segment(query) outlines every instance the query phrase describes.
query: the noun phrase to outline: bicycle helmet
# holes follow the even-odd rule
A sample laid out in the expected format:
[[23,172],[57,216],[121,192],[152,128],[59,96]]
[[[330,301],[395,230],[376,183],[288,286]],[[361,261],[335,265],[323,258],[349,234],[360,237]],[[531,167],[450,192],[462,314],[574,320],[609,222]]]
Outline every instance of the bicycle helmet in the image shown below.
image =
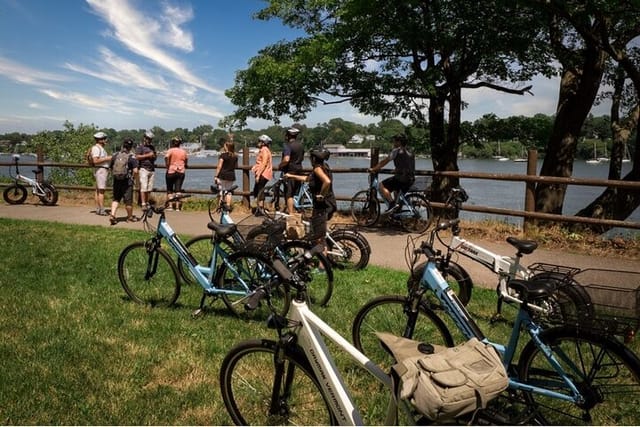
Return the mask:
[[144,136],[149,139],[153,139],[154,137],[154,135],[152,131],[148,130],[146,132],[145,130]]
[[133,147],[134,143],[133,139],[129,138],[125,138],[123,141],[123,148],[129,150]]
[[107,134],[101,131],[96,133],[93,136],[96,140],[107,139]]
[[315,159],[319,161],[323,162],[328,160],[330,156],[330,151],[324,148],[315,148],[310,151],[310,156],[312,160]]
[[292,128],[287,129],[286,134],[288,136],[296,137],[300,132],[300,130],[294,127],[290,127]]
[[182,143],[183,142],[181,137],[177,136],[173,136],[170,142],[170,146],[173,147],[179,147]]
[[270,145],[272,141],[272,139],[268,136],[264,134],[258,137],[258,141],[266,145]]

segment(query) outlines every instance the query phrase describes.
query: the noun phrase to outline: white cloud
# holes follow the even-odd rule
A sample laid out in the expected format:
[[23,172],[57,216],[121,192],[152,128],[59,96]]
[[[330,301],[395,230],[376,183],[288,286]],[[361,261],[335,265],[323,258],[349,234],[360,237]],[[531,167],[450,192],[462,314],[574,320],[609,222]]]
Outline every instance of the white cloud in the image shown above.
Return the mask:
[[166,90],[170,87],[162,77],[153,75],[148,71],[141,69],[138,65],[118,56],[107,48],[101,47],[99,50],[101,57],[100,62],[96,65],[99,71],[89,69],[85,67],[69,63],[65,64],[65,67],[73,71],[84,74],[103,80],[116,83],[125,86],[131,86],[159,90]]
[[25,65],[15,62],[0,56],[0,74],[16,82],[29,85],[38,86],[43,86],[51,83],[52,82],[60,82],[68,80],[66,77],[61,75],[47,72],[43,72]]
[[113,31],[112,36],[132,52],[149,60],[172,73],[181,81],[217,95],[224,95],[223,91],[210,85],[189,71],[188,67],[161,48],[162,44],[168,44],[173,47],[188,51],[192,48],[191,36],[182,30],[179,25],[192,18],[192,12],[188,13],[166,5],[159,20],[170,23],[171,30],[167,33],[157,20],[137,10],[126,0],[86,0],[94,12],[102,18],[111,26]]

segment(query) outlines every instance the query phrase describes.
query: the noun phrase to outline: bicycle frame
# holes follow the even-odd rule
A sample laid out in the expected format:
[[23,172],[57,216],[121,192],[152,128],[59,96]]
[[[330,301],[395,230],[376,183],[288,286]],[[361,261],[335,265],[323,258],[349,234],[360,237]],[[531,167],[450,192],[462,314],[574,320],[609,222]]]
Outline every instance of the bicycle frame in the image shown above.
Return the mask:
[[[18,158],[14,157],[16,171],[15,180],[16,183],[21,182],[29,185],[32,189],[32,194],[39,196],[45,196],[46,194],[39,182],[35,179],[30,178],[21,174],[20,174],[18,166]],[[42,166],[38,166],[38,171],[32,171],[37,174],[42,172]]]
[[575,403],[582,403],[584,399],[571,379],[561,366],[552,350],[540,340],[539,336],[542,330],[531,318],[525,309],[521,305],[519,310],[507,345],[495,343],[486,338],[467,310],[460,302],[436,266],[434,254],[427,254],[429,259],[425,268],[421,282],[421,286],[434,292],[442,307],[467,339],[475,337],[484,342],[493,345],[503,356],[503,363],[506,369],[511,365],[518,345],[521,328],[526,330],[535,344],[543,353],[553,369],[557,372],[571,391],[571,395],[560,393],[536,386],[520,382],[510,377],[509,382],[509,388],[538,394]]
[[[391,217],[396,219],[399,218],[407,218],[415,216],[416,212],[413,206],[406,200],[406,195],[409,191],[406,192],[399,190],[394,192],[394,201],[396,205],[404,208],[392,214]],[[382,201],[386,202],[379,189],[379,179],[377,174],[373,174],[370,184],[369,191],[375,201],[379,203]]]
[[[237,291],[229,289],[221,289],[214,286],[214,280],[217,269],[217,262],[220,258],[234,274],[238,275],[238,273],[232,265],[226,261],[229,254],[219,245],[214,242],[211,260],[209,265],[200,265],[165,219],[163,212],[158,223],[157,232],[156,236],[165,240],[181,260],[187,265],[189,270],[199,284],[207,294],[212,295],[222,294],[235,295],[246,295],[250,293],[250,287],[241,281],[244,291]],[[242,278],[238,277],[239,281]]]
[[[330,340],[341,350],[345,352],[359,365],[381,382],[393,396],[391,377],[373,362],[310,310],[306,302],[293,300],[287,318],[298,325],[296,332],[298,343],[303,350],[320,384],[335,417],[339,425],[363,425],[363,420],[348,391],[325,342],[324,337]],[[395,424],[397,405],[391,396],[385,425],[391,425]]]

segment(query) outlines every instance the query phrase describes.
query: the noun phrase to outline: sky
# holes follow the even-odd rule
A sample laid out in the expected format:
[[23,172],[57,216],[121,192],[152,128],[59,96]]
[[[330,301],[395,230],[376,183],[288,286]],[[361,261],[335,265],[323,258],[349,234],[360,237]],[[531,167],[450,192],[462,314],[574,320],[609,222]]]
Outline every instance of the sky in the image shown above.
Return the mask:
[[[247,68],[249,60],[263,48],[281,40],[291,40],[302,34],[284,26],[278,20],[262,21],[252,18],[266,3],[259,0],[0,0],[0,133],[18,132],[33,133],[44,130],[62,129],[65,120],[77,125],[93,124],[99,128],[144,129],[159,126],[166,130],[182,127],[190,129],[207,124],[217,128],[220,119],[233,112],[234,107],[223,92],[233,86],[236,71]],[[502,118],[516,115],[553,114],[556,105],[558,81],[539,78],[532,81],[534,95],[517,96],[497,93],[486,89],[464,91],[462,99],[470,105],[463,112],[462,119],[472,121],[490,112]],[[337,118],[363,124],[376,123],[382,118],[362,115],[346,104],[317,107],[302,123],[312,126]],[[256,130],[268,127],[273,123],[249,119],[248,127]],[[592,112],[596,115],[608,114],[602,107]],[[292,122],[284,116],[282,126]]]

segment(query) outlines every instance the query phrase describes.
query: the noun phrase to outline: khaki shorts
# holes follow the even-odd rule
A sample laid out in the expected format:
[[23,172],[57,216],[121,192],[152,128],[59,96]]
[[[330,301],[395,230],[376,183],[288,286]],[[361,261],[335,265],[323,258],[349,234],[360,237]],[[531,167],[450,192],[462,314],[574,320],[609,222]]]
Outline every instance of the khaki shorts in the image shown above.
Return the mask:
[[155,172],[143,168],[139,168],[139,191],[144,192],[151,192],[153,189]]
[[103,167],[99,167],[95,170],[94,175],[96,182],[96,189],[103,190],[107,189],[106,188],[108,175],[109,173],[109,169]]

